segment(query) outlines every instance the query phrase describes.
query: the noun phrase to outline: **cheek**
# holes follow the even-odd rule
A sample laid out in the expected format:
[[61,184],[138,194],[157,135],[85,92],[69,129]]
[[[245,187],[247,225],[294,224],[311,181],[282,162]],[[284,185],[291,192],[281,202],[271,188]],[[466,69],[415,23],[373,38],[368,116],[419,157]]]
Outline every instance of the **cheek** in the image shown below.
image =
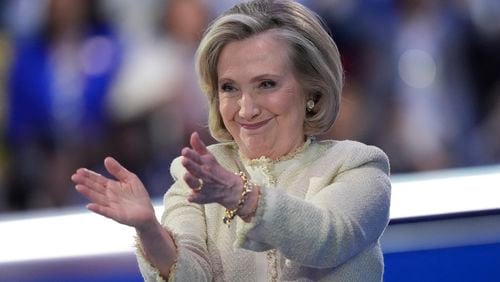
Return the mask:
[[286,117],[292,122],[302,122],[305,117],[305,103],[301,97],[296,94],[292,94],[288,93],[286,98],[279,101],[279,102],[275,103],[276,107],[275,106],[276,111]]
[[228,101],[223,99],[219,101],[219,112],[227,128],[228,124],[229,125],[228,123],[234,119],[235,108],[233,104]]

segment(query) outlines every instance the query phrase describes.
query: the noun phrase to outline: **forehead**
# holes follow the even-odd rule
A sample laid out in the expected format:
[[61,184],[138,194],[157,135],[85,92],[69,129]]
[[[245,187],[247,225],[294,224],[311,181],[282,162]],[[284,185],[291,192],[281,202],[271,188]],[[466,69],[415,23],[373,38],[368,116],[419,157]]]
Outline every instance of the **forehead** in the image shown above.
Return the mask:
[[289,69],[288,50],[288,46],[286,42],[278,37],[274,31],[267,31],[245,39],[228,43],[222,50],[220,54],[217,66],[217,72],[219,76],[223,76],[238,73],[254,73],[259,71],[263,72],[270,71],[283,71]]

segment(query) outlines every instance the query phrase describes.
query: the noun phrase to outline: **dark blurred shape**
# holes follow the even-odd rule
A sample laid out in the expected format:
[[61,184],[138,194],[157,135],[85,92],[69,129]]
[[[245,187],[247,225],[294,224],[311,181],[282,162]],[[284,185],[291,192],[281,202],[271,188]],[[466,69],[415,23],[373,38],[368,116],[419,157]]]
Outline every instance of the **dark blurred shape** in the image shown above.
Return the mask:
[[469,145],[471,149],[471,157],[475,159],[474,165],[481,164],[500,164],[500,56],[497,54],[500,49],[500,2],[492,0],[467,1],[467,14],[470,18],[471,26],[471,35],[467,43],[469,53],[466,59],[470,70],[470,74],[474,83],[473,87],[475,95],[476,121],[476,127],[469,133],[471,137]]

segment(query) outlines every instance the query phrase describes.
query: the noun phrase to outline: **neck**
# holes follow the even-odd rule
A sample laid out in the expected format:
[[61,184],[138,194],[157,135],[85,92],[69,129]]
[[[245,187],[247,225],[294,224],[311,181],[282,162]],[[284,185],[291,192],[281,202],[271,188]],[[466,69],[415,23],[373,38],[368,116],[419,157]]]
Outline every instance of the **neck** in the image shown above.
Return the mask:
[[263,159],[267,159],[273,162],[276,162],[292,158],[298,153],[302,151],[310,143],[310,139],[304,137],[304,139],[301,139],[300,142],[295,143],[290,145],[289,149],[280,151],[271,149],[267,151],[262,151],[262,148],[256,148],[259,150],[247,150],[250,148],[239,148],[240,154],[241,157],[248,160]]

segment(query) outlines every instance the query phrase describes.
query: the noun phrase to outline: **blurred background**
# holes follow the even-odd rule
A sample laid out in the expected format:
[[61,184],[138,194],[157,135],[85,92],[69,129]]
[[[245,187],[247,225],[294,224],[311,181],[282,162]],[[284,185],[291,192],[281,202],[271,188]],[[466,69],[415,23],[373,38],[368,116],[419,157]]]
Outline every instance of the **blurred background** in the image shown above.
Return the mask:
[[[178,0],[13,0],[0,3],[0,213],[82,205],[87,201],[75,193],[69,178],[75,169],[82,166],[103,172],[102,160],[109,155],[114,156],[144,181],[152,197],[161,197],[171,184],[169,164],[185,145],[191,132],[198,131],[208,143],[214,143],[206,129],[207,106],[197,84],[193,56],[202,32],[215,16],[238,1]],[[487,165],[500,162],[500,2],[495,0],[360,0],[354,1],[312,0],[302,2],[320,14],[325,20],[341,52],[346,78],[340,118],[325,138],[352,139],[381,147],[390,157],[393,174]]]
[[[141,281],[132,249],[116,254],[108,248],[130,246],[133,231],[83,211],[86,200],[75,192],[69,176],[79,167],[87,167],[105,174],[102,163],[105,156],[113,156],[141,178],[161,210],[160,199],[172,182],[169,172],[170,163],[188,143],[190,133],[197,130],[208,144],[213,143],[206,126],[207,108],[204,95],[199,90],[194,69],[194,52],[205,28],[215,16],[239,1],[232,0],[0,0],[0,231],[0,281]],[[382,238],[386,265],[385,281],[500,281],[500,240],[498,182],[500,172],[500,0],[301,0],[322,16],[339,48],[345,70],[345,85],[340,116],[331,131],[320,138],[352,139],[381,147],[390,157],[394,185],[391,223]],[[484,202],[487,209],[432,216],[433,211],[451,204],[460,207]],[[410,211],[417,206],[431,217],[400,218],[392,211]],[[76,249],[85,255],[68,258],[62,254]],[[471,175],[488,171],[496,172],[497,178],[482,175],[468,179]],[[97,250],[108,255],[85,256],[87,250]],[[47,255],[48,260],[36,261],[37,255]]]

